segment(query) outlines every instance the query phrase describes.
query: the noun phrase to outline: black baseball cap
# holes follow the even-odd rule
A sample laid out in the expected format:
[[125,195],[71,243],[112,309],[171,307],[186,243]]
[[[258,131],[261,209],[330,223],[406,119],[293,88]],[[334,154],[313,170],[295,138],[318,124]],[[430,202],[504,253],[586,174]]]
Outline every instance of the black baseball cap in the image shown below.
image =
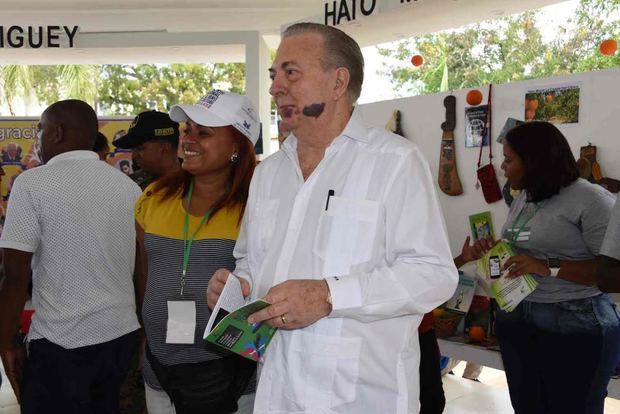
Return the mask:
[[129,149],[134,148],[148,141],[153,141],[166,140],[178,144],[179,136],[179,124],[171,119],[167,113],[152,110],[143,112],[137,115],[131,124],[127,133],[121,137],[112,142],[113,146],[123,149]]

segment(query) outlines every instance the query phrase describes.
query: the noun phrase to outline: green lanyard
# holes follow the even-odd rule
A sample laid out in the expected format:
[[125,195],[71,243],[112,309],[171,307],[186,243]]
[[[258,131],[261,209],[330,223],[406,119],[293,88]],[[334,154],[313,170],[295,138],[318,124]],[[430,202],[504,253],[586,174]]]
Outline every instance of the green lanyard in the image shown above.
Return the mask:
[[518,239],[520,234],[523,230],[528,222],[533,218],[540,209],[542,207],[542,203],[538,204],[532,215],[529,217],[524,217],[524,221],[521,224],[519,228],[515,231],[515,226],[517,226],[521,217],[522,213],[527,209],[528,204],[526,202],[522,209],[519,212],[516,219],[515,219],[511,228],[512,238],[511,242],[516,243]]
[[191,249],[192,244],[198,232],[203,225],[209,218],[212,212],[212,208],[208,210],[189,239],[188,240],[189,224],[189,211],[193,190],[193,179],[190,183],[187,200],[187,207],[185,212],[184,229],[183,262],[181,281],[181,296],[183,296],[185,283]]

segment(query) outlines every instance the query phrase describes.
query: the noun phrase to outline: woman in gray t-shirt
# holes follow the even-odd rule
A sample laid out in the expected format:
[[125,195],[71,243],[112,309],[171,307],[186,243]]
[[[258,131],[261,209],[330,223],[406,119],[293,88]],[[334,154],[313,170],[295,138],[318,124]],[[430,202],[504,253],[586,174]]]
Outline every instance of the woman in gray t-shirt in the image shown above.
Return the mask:
[[515,128],[508,133],[504,142],[504,160],[502,168],[513,189],[522,190],[514,201],[502,230],[502,237],[510,241],[517,254],[505,263],[511,276],[519,277],[525,273],[533,274],[539,285],[512,313],[497,311],[496,330],[508,382],[512,404],[516,413],[603,413],[607,385],[613,370],[620,357],[620,320],[613,301],[596,287],[596,256],[602,244],[614,199],[605,189],[580,178],[574,157],[565,138],[554,125],[544,122],[530,122]]

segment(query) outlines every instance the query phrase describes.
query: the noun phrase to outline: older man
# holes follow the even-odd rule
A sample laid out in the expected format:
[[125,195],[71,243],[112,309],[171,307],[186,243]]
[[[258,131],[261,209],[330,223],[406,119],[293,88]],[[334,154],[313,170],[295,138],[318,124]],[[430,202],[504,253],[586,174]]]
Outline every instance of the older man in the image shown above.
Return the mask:
[[[363,57],[356,42],[340,30],[326,26],[305,23],[293,25],[285,31],[271,70],[272,90],[285,130],[291,131],[281,150],[261,163],[254,176],[240,238],[236,247],[237,266],[234,273],[252,298],[264,297],[273,305],[249,317],[250,322],[264,321],[281,329],[267,348],[256,396],[255,413],[417,413],[419,349],[417,329],[424,314],[450,297],[459,279],[452,260],[441,211],[426,160],[414,144],[381,128],[367,128],[353,106],[360,94],[363,78]],[[209,302],[215,303],[228,272],[218,271],[209,288]]]
[[[136,344],[138,324],[134,293],[133,274],[135,254],[135,239],[133,206],[140,193],[139,187],[119,171],[101,161],[92,149],[97,135],[98,124],[96,114],[87,103],[76,100],[56,102],[43,112],[38,127],[43,166],[23,172],[15,181],[9,202],[5,226],[0,239],[0,246],[4,251],[5,280],[0,290],[0,351],[7,375],[22,406],[22,413],[119,413],[119,391]],[[24,365],[25,351],[15,339],[31,273],[33,285],[33,304],[35,312],[28,338],[28,358]]]

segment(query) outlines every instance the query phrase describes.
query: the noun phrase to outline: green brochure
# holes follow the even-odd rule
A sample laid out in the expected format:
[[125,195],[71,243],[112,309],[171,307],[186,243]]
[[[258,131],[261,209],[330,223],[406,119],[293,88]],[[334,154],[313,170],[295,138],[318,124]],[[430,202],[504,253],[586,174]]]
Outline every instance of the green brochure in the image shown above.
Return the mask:
[[519,277],[511,278],[507,277],[509,269],[502,271],[501,269],[509,258],[515,255],[514,251],[507,241],[503,240],[497,244],[484,256],[477,263],[477,269],[479,274],[484,276],[491,281],[490,286],[491,294],[495,298],[498,305],[502,310],[510,312],[526,297],[535,290],[538,284],[531,274],[525,274]]
[[493,239],[495,238],[491,216],[491,211],[483,212],[469,216],[469,220],[471,232],[474,241],[489,237]]
[[207,341],[254,361],[258,361],[263,356],[270,341],[277,330],[263,322],[252,324],[248,323],[247,318],[252,314],[269,306],[268,302],[260,299],[247,303],[243,297],[239,280],[232,273],[229,277],[209,320],[203,338]]

